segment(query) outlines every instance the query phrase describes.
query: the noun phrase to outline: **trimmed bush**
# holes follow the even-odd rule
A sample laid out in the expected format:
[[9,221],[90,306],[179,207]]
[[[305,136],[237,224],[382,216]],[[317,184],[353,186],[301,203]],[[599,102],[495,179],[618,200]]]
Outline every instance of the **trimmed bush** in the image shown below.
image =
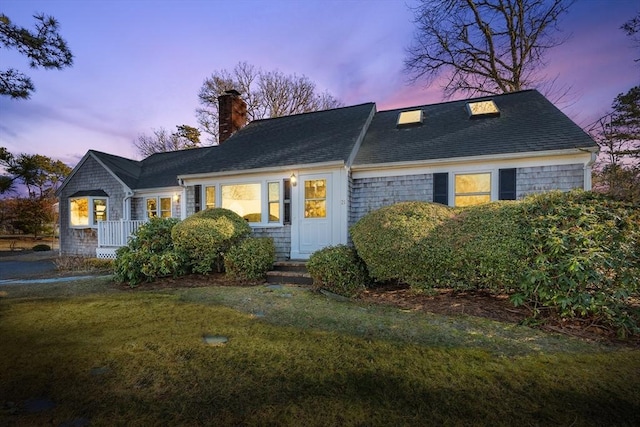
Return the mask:
[[339,245],[322,249],[312,254],[307,264],[307,268],[313,280],[313,284],[315,288],[324,289],[343,296],[350,297],[356,296],[364,290],[368,280],[367,271],[364,263],[359,257],[354,248],[344,245]]
[[38,244],[34,246],[33,245],[32,249],[34,252],[47,251],[51,251],[51,247],[49,245],[45,244]]
[[378,281],[386,281],[397,280],[403,282],[414,279],[413,271],[423,262],[420,258],[416,259],[412,251],[417,243],[421,242],[443,221],[453,216],[456,210],[440,204],[424,202],[404,202],[376,210],[364,216],[350,230],[351,236],[358,254],[364,261],[372,278]]
[[215,208],[201,211],[187,218],[172,229],[172,237],[176,250],[188,258],[190,266],[195,273],[206,274],[214,270],[222,271],[224,255],[230,247],[251,233],[251,228],[244,219],[231,210],[220,208]]
[[444,287],[459,290],[469,290],[486,289],[495,292],[508,292],[519,286],[522,279],[523,271],[527,268],[529,248],[527,241],[529,232],[521,223],[521,208],[518,202],[509,202],[505,201],[468,207],[460,210],[454,217],[448,218],[431,231],[429,235],[408,251],[409,256],[416,260],[415,265],[406,273],[405,281],[417,289],[428,290],[434,287]]
[[604,322],[617,327],[620,335],[638,332],[638,313],[632,314],[628,309],[629,296],[639,296],[640,287],[640,210],[635,206],[610,199],[592,192],[574,191],[567,193],[551,192],[528,197],[522,202],[523,220],[531,231],[529,238],[530,250],[530,268],[524,272],[525,277],[518,292],[511,297],[515,305],[528,302],[536,307],[543,306],[555,308],[562,317],[594,316]]
[[187,259],[179,253],[175,252],[171,236],[172,229],[178,224],[179,220],[172,218],[165,219],[161,218],[151,218],[149,222],[142,225],[134,235],[127,246],[118,249],[116,259],[114,263],[114,280],[122,282],[127,282],[133,287],[144,281],[151,281],[159,277],[172,276],[176,277],[186,273]]
[[272,238],[266,237],[260,237],[258,238],[250,237],[243,240],[238,244],[230,248],[224,256],[225,271],[230,277],[245,281],[256,281],[264,279],[267,272],[272,268],[275,258],[275,246]]

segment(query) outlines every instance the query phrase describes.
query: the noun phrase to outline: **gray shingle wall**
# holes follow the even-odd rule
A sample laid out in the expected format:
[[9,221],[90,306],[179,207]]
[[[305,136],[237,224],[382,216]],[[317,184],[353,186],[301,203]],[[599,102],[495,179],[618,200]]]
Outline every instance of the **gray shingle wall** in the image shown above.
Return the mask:
[[537,193],[554,190],[568,191],[575,188],[584,188],[584,166],[581,164],[571,164],[569,165],[561,165],[519,168],[517,169],[516,176],[517,197],[521,198],[528,194]]
[[125,194],[123,186],[92,157],[88,157],[85,162],[66,185],[60,195],[60,250],[62,255],[77,255],[91,257],[96,257],[97,239],[97,229],[78,229],[69,227],[69,196],[79,191],[86,190],[103,190],[109,195],[108,206],[108,220],[118,220],[123,218],[123,199]]
[[[351,210],[349,217],[349,226],[355,224],[361,217],[374,210],[403,201],[433,201],[433,176],[429,174],[421,174],[396,177],[381,177],[357,179],[351,180],[350,189]],[[521,198],[528,194],[554,190],[568,191],[572,189],[584,187],[584,166],[580,164],[571,164],[569,165],[560,165],[518,168],[516,174],[517,197]]]
[[432,201],[433,179],[432,174],[420,174],[395,177],[380,177],[357,179],[352,180],[351,208],[350,217],[350,226],[354,224],[363,216],[372,211],[382,207],[405,201]]
[[269,237],[273,238],[276,250],[276,259],[280,261],[289,259],[290,255],[291,241],[291,225],[286,225],[281,227],[267,228],[254,228],[252,235],[255,237]]
[[141,220],[145,219],[145,214],[144,199],[140,197],[136,197],[131,199],[131,210],[132,208],[131,217],[132,220]]

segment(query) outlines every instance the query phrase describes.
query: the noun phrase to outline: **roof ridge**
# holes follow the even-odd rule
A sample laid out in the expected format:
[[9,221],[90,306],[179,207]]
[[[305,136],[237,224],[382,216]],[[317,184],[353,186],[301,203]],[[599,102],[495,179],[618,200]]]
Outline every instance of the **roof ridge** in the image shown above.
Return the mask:
[[311,111],[293,114],[275,117],[267,117],[259,119],[255,119],[249,122],[248,125],[252,123],[261,122],[272,120],[283,119],[287,118],[313,114],[324,113],[329,112],[360,107],[367,105],[376,105],[376,103],[372,101],[366,102],[358,104],[339,107],[322,110]]
[[398,111],[405,111],[414,109],[422,107],[427,107],[443,105],[457,103],[466,102],[464,103],[472,102],[483,99],[493,98],[500,97],[505,97],[524,93],[529,92],[538,92],[537,89],[525,89],[523,90],[499,94],[489,94],[472,98],[464,98],[427,104],[423,104],[405,107],[401,107],[387,110],[378,111],[378,113],[384,113]]

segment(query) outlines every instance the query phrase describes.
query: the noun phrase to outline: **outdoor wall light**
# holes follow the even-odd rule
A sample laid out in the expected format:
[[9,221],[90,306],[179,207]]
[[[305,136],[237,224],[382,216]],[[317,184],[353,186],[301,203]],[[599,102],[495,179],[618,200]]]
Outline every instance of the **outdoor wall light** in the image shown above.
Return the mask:
[[173,198],[174,202],[178,203],[180,200],[180,195],[178,194],[174,194]]
[[297,179],[295,173],[292,173],[290,177],[290,182],[293,187],[295,187],[297,184]]

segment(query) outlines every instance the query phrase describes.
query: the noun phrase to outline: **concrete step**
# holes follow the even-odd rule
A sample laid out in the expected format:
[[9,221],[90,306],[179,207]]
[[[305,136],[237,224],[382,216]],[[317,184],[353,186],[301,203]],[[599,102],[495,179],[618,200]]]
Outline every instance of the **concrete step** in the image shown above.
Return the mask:
[[275,263],[272,271],[267,272],[267,282],[271,284],[281,284],[312,285],[313,281],[306,269],[306,263],[303,261],[297,261],[280,261]]
[[286,261],[279,261],[275,262],[273,267],[273,271],[294,272],[298,272],[305,273],[307,272],[306,265],[306,261],[294,260],[290,260]]

